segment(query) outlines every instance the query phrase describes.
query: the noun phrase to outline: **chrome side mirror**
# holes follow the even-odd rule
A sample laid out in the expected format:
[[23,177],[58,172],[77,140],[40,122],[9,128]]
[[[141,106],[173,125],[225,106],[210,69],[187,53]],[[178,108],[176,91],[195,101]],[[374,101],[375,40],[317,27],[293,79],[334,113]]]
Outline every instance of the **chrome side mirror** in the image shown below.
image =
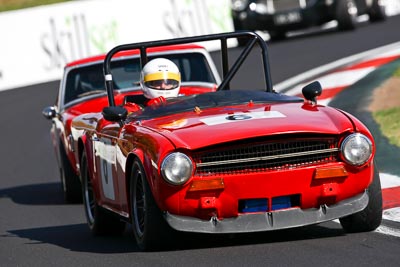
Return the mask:
[[54,106],[51,106],[44,108],[42,112],[42,113],[45,118],[50,120],[54,118],[55,116],[56,118],[57,113],[56,108]]

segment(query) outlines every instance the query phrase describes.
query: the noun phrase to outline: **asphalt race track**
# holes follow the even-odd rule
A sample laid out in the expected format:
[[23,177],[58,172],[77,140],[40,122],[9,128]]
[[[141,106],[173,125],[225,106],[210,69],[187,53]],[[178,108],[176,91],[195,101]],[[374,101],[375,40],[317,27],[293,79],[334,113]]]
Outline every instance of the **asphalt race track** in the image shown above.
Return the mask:
[[[86,225],[82,205],[64,205],[56,164],[50,142],[49,132],[50,122],[44,119],[41,112],[44,107],[54,103],[58,87],[58,81],[0,92],[0,122],[1,128],[0,149],[0,266],[203,266],[391,266],[398,266],[400,259],[400,237],[375,233],[345,234],[338,223],[331,222],[309,227],[258,234],[226,236],[181,235],[171,243],[171,250],[167,251],[142,253],[138,249],[129,230],[122,236],[95,238],[91,236]],[[273,80],[275,84],[309,69],[364,51],[384,45],[400,41],[399,27],[400,23],[400,16],[396,16],[383,23],[376,24],[362,23],[355,32],[337,32],[333,29],[322,31],[315,31],[279,42],[269,44]],[[249,64],[236,82],[239,87],[247,87],[251,80],[257,87],[260,82],[257,75],[257,64]],[[345,99],[355,102],[351,95]]]

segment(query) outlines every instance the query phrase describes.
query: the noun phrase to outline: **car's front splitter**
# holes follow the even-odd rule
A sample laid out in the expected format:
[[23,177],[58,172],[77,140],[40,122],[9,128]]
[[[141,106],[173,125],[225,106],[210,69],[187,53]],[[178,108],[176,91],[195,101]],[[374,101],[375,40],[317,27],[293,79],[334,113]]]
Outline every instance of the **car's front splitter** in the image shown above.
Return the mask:
[[209,233],[244,233],[268,231],[298,227],[320,223],[336,219],[350,215],[365,209],[369,201],[368,192],[363,193],[330,206],[323,205],[316,209],[311,209],[303,210],[299,208],[295,208],[280,210],[272,212],[243,214],[237,217],[220,220],[214,217],[209,220],[201,220],[196,218],[176,215],[171,214],[167,212],[164,216],[169,225],[176,230],[186,232]]

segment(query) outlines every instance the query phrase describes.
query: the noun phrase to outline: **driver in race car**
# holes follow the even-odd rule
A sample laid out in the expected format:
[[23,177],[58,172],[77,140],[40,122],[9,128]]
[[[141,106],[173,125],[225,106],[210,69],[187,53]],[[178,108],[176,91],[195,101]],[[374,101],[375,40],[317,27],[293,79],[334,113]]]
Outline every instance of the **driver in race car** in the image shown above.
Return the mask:
[[[144,102],[145,106],[155,107],[161,105],[165,104],[167,98],[177,97],[179,93],[181,81],[180,73],[178,67],[170,60],[163,58],[157,58],[148,62],[143,68],[141,73],[140,82],[141,87],[144,95],[147,100]],[[133,112],[135,103],[131,103],[126,103],[131,106],[129,110]]]

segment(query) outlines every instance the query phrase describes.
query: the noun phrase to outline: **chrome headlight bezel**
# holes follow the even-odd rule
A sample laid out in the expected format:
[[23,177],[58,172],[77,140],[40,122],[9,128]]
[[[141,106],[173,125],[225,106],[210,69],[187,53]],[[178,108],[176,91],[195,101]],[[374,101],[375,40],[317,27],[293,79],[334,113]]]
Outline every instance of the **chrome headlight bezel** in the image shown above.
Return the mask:
[[368,162],[371,158],[373,154],[373,150],[372,141],[368,137],[363,134],[359,133],[353,133],[348,136],[342,141],[340,149],[343,160],[347,163],[354,166],[359,166],[363,165]]
[[192,177],[194,169],[192,159],[187,155],[183,153],[179,152],[174,152],[167,155],[163,160],[161,166],[161,174],[165,181],[171,184],[176,185],[181,185],[185,183]]

